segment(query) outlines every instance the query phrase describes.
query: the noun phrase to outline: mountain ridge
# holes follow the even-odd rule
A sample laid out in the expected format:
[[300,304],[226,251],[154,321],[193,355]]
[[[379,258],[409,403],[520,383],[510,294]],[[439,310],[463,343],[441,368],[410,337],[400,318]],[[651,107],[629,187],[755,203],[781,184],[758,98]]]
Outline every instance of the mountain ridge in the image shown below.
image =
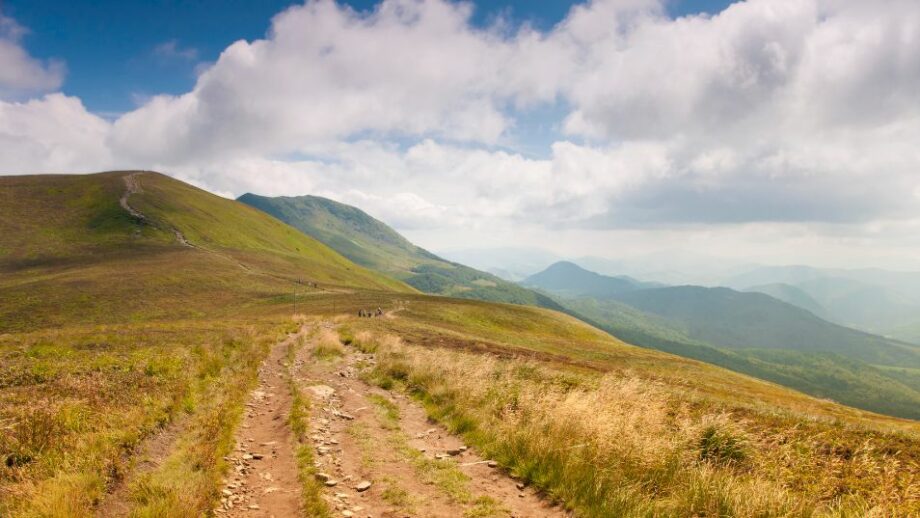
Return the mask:
[[500,278],[493,274],[477,270],[458,263],[446,260],[412,243],[386,224],[354,206],[314,195],[270,197],[247,193],[237,199],[242,202],[281,220],[322,242],[361,265],[394,277],[423,292],[454,297],[539,306],[556,310],[565,309],[549,297]]

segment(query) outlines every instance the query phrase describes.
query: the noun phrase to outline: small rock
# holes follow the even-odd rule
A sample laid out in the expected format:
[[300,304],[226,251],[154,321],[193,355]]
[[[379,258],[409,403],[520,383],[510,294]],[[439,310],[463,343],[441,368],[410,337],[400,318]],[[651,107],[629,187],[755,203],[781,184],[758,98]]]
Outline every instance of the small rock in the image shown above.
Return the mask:
[[342,511],[342,517],[350,518],[354,516],[354,514],[353,512],[348,510],[346,510]]
[[256,510],[260,509],[259,505],[257,504],[249,504],[248,507],[251,510]]
[[361,492],[367,491],[372,485],[373,484],[369,481],[364,480],[357,484],[354,488],[356,491]]
[[519,490],[523,490],[526,486],[524,483],[520,482],[519,481],[516,485],[517,489]]
[[331,479],[330,475],[320,472],[315,473],[315,478],[320,481],[325,482]]
[[491,460],[486,464],[491,468],[496,468],[498,465],[497,461]]
[[325,485],[328,487],[333,487],[337,485],[338,483],[338,481],[331,479],[325,481]]

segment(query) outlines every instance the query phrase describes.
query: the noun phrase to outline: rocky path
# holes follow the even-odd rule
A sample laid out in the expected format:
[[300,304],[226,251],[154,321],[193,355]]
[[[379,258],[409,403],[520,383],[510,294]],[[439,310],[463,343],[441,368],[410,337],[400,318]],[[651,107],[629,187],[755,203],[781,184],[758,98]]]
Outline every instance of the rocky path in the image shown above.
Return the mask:
[[[130,205],[129,201],[130,195],[142,192],[139,179],[140,172],[126,174],[123,178],[126,186],[126,190],[119,199],[120,206],[139,221],[144,222],[148,221],[145,215]],[[177,241],[184,246],[194,248],[201,248],[189,242],[181,231],[175,228],[172,228]]]
[[374,357],[348,348],[344,357],[329,361],[312,358],[310,347],[304,347],[295,364],[295,379],[313,399],[311,438],[315,445],[318,476],[327,485],[324,497],[329,503],[333,516],[381,518],[392,517],[508,517],[531,518],[568,516],[563,510],[549,505],[533,491],[509,477],[497,464],[481,457],[440,426],[428,420],[422,408],[402,395],[370,386],[358,378],[361,368],[374,364]]
[[129,199],[130,195],[140,192],[140,187],[137,177],[139,173],[130,173],[123,177],[125,183],[126,189],[119,200],[121,207],[127,211],[133,217],[141,221],[146,221],[145,216],[141,213],[133,208],[129,203]]
[[250,401],[246,405],[244,416],[236,437],[236,448],[225,460],[231,465],[221,493],[220,506],[214,511],[217,516],[240,517],[301,517],[301,489],[294,453],[294,439],[288,420],[293,400],[287,384],[287,367],[284,360],[289,345],[307,330],[303,329],[299,334],[291,335],[285,340],[275,345],[260,369],[258,387],[252,392]]

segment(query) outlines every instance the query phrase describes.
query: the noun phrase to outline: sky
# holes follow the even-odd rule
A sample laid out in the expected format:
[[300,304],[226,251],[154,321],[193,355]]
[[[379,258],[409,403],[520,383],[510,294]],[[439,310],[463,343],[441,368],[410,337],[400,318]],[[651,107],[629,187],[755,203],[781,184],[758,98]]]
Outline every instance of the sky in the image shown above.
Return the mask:
[[98,2],[0,0],[0,174],[77,173],[116,169],[153,169],[232,198],[248,191],[266,195],[322,195],[361,207],[431,250],[534,246],[562,256],[616,257],[690,253],[772,264],[920,269],[920,23],[920,3],[913,0],[745,0],[641,0],[450,2],[445,0],[317,1],[298,3],[271,0]]

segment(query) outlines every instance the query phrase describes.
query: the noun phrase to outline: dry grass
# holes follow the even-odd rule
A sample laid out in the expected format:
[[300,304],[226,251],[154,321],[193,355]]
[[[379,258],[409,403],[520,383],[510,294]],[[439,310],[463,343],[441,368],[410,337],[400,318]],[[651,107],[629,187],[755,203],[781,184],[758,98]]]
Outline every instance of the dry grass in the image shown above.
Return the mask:
[[166,324],[121,325],[0,336],[0,354],[5,368],[0,375],[0,511],[0,516],[89,516],[108,491],[120,484],[131,468],[131,456],[144,440],[183,413],[188,423],[161,467],[137,480],[128,493],[136,515],[163,515],[162,509],[179,509],[197,514],[207,509],[222,467],[219,459],[227,447],[247,387],[268,344],[276,337],[277,323],[177,322]]
[[340,357],[345,353],[344,347],[337,334],[334,330],[324,328],[317,333],[312,351],[313,356],[320,359],[330,359]]
[[432,414],[491,457],[585,516],[906,516],[920,514],[920,473],[917,438],[869,431],[842,425],[783,418],[744,409],[738,411],[695,397],[687,397],[674,387],[632,375],[580,373],[523,360],[503,360],[488,356],[403,345],[393,336],[375,340],[379,364],[371,376],[382,385],[400,385],[422,399]]

